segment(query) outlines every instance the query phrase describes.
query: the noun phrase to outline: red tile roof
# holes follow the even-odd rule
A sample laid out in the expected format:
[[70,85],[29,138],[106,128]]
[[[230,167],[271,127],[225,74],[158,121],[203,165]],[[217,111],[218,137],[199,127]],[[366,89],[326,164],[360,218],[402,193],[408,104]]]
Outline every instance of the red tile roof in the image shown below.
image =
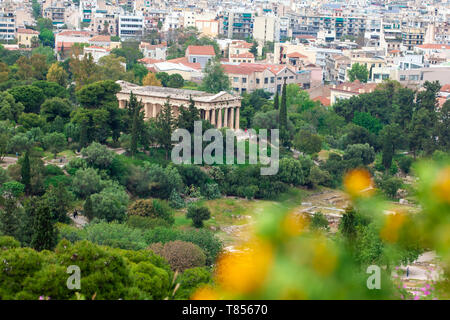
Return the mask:
[[26,34],[33,34],[38,35],[39,33],[40,32],[31,29],[19,28],[17,29],[17,33]]
[[145,58],[139,59],[138,61],[145,64],[152,64],[160,62],[163,62],[163,60],[149,58],[147,57]]
[[446,85],[442,86],[440,92],[445,92],[450,93],[450,84],[444,84]]
[[59,36],[74,36],[89,37],[93,34],[92,33],[88,31],[84,31],[68,30],[64,30],[66,31],[62,31],[56,35]]
[[202,69],[200,63],[192,63],[188,62],[188,58],[186,57],[180,57],[182,58],[177,58],[169,60],[166,60],[166,62],[175,63],[180,63],[184,65],[192,68],[197,70],[201,70]]
[[215,54],[214,47],[211,45],[207,45],[205,46],[188,46],[186,50],[186,55],[207,55],[214,56]]
[[450,45],[440,44],[422,44],[417,46],[418,48],[427,49],[443,49],[450,50]]
[[254,45],[251,43],[249,43],[245,41],[241,40],[233,40],[230,46],[234,48],[245,48],[249,49]]
[[95,36],[88,40],[91,42],[109,42],[111,41],[111,37],[108,35],[99,35]]
[[286,55],[290,58],[298,58],[303,59],[308,58],[308,57],[297,52],[293,52]]
[[363,93],[369,93],[374,91],[378,84],[374,83],[362,83],[358,80],[353,81],[355,82],[346,82],[330,88],[330,90],[342,91],[344,92],[360,94]]
[[319,96],[311,100],[315,101],[319,101],[323,106],[330,106],[331,104],[330,98],[329,97]]

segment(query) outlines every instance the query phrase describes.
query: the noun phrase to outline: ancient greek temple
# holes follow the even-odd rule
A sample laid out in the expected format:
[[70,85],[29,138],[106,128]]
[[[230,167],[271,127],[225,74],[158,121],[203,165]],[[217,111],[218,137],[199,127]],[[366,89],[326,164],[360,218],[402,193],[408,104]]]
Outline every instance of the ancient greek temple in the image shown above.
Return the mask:
[[131,92],[137,96],[138,101],[141,101],[144,106],[145,115],[145,119],[154,118],[158,115],[162,107],[167,101],[168,97],[175,117],[179,116],[179,109],[182,107],[188,108],[191,96],[196,108],[200,110],[201,119],[208,120],[215,128],[222,128],[226,127],[235,130],[239,130],[239,120],[241,101],[241,97],[230,94],[224,91],[214,94],[193,90],[169,88],[154,86],[141,86],[120,80],[116,82],[121,86],[121,90],[117,94],[120,109],[125,107]]

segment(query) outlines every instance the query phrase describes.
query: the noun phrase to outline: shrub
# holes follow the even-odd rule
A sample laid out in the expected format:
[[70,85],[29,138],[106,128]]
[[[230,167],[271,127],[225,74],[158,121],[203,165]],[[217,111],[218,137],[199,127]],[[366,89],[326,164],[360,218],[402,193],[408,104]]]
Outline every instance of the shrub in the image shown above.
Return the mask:
[[102,184],[102,180],[97,170],[92,168],[88,168],[86,169],[81,169],[77,170],[72,181],[72,190],[80,197],[84,198],[92,194],[97,193],[101,191],[103,186]]
[[200,229],[181,231],[173,229],[160,227],[153,228],[155,229],[145,231],[143,235],[145,242],[149,244],[158,242],[165,243],[169,241],[179,240],[193,243],[199,246],[204,252],[206,256],[206,264],[210,265],[214,263],[218,255],[222,249],[222,243],[211,231],[204,229]]
[[15,248],[19,248],[20,246],[20,242],[19,242],[12,237],[10,236],[0,236],[0,250],[5,250]]
[[72,158],[65,167],[66,170],[69,174],[74,175],[78,169],[85,169],[87,168],[87,164],[85,160],[81,158],[75,157],[76,158]]
[[166,220],[159,218],[152,218],[133,215],[129,216],[128,215],[127,224],[127,225],[133,228],[146,229],[152,229],[156,227],[170,227],[170,225]]
[[81,238],[101,245],[105,245],[117,248],[132,250],[138,250],[145,249],[147,245],[142,233],[139,229],[135,229],[131,228],[125,224],[120,224],[116,222],[109,223],[103,222],[97,223],[89,223],[80,233]]
[[220,198],[221,196],[220,190],[217,183],[209,183],[205,185],[203,194],[206,199],[211,200]]
[[176,209],[180,209],[184,207],[185,205],[185,203],[179,192],[175,191],[177,190],[172,190],[172,192],[169,198],[169,204],[172,208]]
[[45,175],[48,176],[52,175],[55,176],[60,175],[64,175],[64,173],[62,169],[57,166],[53,165],[49,165],[45,166]]
[[159,243],[149,246],[149,249],[165,258],[169,263],[173,270],[183,271],[190,268],[204,266],[206,261],[206,257],[202,250],[196,245],[192,243],[177,240],[175,241],[168,242],[163,245]]
[[175,294],[175,299],[189,299],[196,289],[203,285],[211,283],[212,279],[210,270],[206,267],[195,267],[197,268],[186,269],[175,281],[181,285]]
[[106,169],[110,166],[113,161],[114,157],[114,153],[110,151],[107,147],[96,142],[94,142],[89,146],[82,149],[81,152],[86,161],[88,165],[93,166],[100,169]]
[[120,222],[125,220],[129,197],[123,188],[116,185],[104,189],[99,193],[91,195],[93,213],[95,218],[104,219],[109,222],[116,220]]
[[411,166],[414,160],[413,158],[408,156],[403,156],[405,157],[401,157],[398,161],[398,165],[401,170],[406,174],[408,174],[410,171]]
[[156,219],[162,219],[166,221],[170,224],[174,223],[173,211],[169,206],[166,201],[164,201],[157,199],[140,199],[131,204],[128,210],[128,214],[131,216],[136,215],[134,216],[148,217]]
[[323,229],[328,231],[329,229],[329,224],[327,218],[320,212],[318,212],[314,214],[311,220],[311,224],[310,225],[312,229],[317,230]]
[[391,198],[395,198],[397,194],[398,189],[402,188],[403,182],[400,178],[399,178],[387,176],[383,176],[380,181],[378,179],[377,184],[382,191],[389,197]]
[[196,228],[200,228],[203,227],[203,221],[206,220],[210,219],[211,215],[211,214],[208,208],[199,206],[195,204],[193,204],[188,206],[188,209],[186,215],[187,218],[192,219],[193,223],[193,224]]

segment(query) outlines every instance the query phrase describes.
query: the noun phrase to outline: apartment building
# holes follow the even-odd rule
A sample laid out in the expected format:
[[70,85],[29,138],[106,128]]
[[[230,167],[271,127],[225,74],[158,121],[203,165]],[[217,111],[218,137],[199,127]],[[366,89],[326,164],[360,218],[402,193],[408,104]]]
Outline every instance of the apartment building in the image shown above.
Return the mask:
[[253,35],[254,25],[254,13],[250,11],[229,11],[231,12],[226,12],[222,18],[221,30],[221,34],[222,34],[231,39],[245,39]]
[[420,28],[408,28],[402,31],[402,43],[405,48],[410,51],[413,51],[415,46],[422,45],[424,42],[424,37],[425,33],[424,29]]
[[274,16],[259,16],[254,18],[253,38],[258,41],[262,43],[271,42],[276,42],[280,41],[280,31],[278,18]]
[[240,94],[254,91],[260,89],[273,93],[277,91],[281,93],[282,85],[286,80],[286,84],[295,83],[305,87],[309,87],[309,77],[308,73],[298,74],[290,68],[284,65],[277,65],[252,63],[230,64],[222,64],[223,69],[230,79],[231,87],[233,91]]
[[138,38],[142,37],[144,30],[144,20],[143,16],[137,15],[119,15],[118,28],[118,35],[121,39]]
[[3,9],[3,10],[0,14],[0,39],[3,40],[10,40],[14,39],[15,35],[16,16],[14,12],[12,11],[7,10]]

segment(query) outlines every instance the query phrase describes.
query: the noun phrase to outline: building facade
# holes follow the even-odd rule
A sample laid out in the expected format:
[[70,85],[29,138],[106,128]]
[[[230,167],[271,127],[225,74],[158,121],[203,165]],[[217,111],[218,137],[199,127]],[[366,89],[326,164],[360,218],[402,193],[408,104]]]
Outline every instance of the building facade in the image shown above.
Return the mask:
[[224,91],[214,94],[198,91],[182,89],[167,88],[151,86],[140,86],[120,80],[116,82],[121,86],[121,90],[117,94],[120,109],[125,107],[131,92],[137,96],[138,101],[142,102],[144,106],[145,119],[156,118],[164,105],[168,100],[172,108],[174,117],[178,117],[180,108],[189,106],[191,97],[200,113],[201,119],[209,121],[215,128],[222,128],[226,127],[231,129],[238,130],[239,128],[241,97],[230,94]]

